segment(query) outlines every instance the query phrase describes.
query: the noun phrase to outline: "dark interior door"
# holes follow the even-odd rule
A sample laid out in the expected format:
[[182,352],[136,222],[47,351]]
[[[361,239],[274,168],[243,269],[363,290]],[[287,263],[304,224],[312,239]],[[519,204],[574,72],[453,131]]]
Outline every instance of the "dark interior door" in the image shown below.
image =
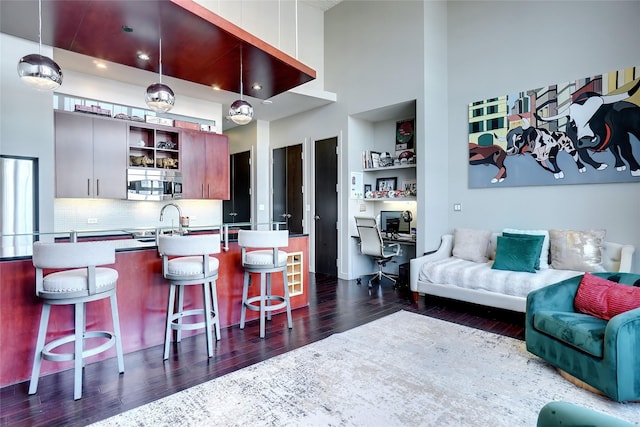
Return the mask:
[[250,150],[245,152],[235,153],[230,156],[230,172],[231,176],[230,189],[231,195],[230,200],[223,200],[223,222],[228,223],[251,222],[251,199],[250,180],[251,176],[250,169]]
[[286,147],[273,150],[273,209],[272,213],[274,221],[282,221],[287,223],[287,228],[291,234],[303,234],[303,194],[302,190],[303,176],[302,149],[302,144],[292,146]]
[[315,272],[333,276],[337,276],[337,222],[338,218],[337,199],[337,137],[328,139],[315,141],[315,214],[314,218],[315,228]]

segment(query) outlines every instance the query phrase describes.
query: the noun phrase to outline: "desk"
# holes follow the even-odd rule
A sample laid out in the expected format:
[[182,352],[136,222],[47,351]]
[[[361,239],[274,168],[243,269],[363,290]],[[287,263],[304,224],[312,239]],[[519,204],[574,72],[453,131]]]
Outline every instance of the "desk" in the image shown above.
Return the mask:
[[[399,275],[399,266],[416,257],[416,241],[412,238],[400,238],[386,237],[383,233],[383,242],[386,244],[398,244],[401,246],[400,250],[400,254],[387,264],[388,272],[385,268],[385,271],[393,275]],[[352,238],[356,239],[360,245],[360,237],[357,235],[353,235]]]

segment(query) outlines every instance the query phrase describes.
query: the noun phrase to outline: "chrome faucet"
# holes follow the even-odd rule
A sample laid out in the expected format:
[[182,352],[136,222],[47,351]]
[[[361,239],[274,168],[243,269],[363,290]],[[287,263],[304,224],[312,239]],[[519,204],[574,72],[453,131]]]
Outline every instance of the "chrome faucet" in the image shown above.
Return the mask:
[[183,217],[181,209],[177,204],[173,203],[168,203],[162,207],[160,214],[160,221],[163,221],[163,215],[164,211],[167,207],[172,206],[176,208],[178,212],[179,217],[178,218],[178,231],[179,235],[183,235],[182,218]]

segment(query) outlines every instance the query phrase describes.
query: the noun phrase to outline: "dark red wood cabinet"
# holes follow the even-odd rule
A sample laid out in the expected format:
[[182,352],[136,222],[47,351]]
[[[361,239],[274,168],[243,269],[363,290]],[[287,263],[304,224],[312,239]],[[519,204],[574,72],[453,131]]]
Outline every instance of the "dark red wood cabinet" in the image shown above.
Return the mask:
[[203,199],[230,200],[230,165],[228,137],[224,135],[184,130],[181,136],[181,170],[183,178],[183,199]]

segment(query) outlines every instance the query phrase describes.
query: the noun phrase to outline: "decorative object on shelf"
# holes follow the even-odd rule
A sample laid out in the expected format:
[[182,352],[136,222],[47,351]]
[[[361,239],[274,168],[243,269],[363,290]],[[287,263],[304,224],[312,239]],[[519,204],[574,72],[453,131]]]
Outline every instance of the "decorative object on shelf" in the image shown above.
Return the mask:
[[40,91],[51,91],[57,88],[62,84],[63,78],[63,74],[61,68],[51,58],[41,55],[42,39],[42,0],[38,1],[39,8],[39,40],[38,53],[26,55],[19,60],[17,67],[18,74],[24,83]]
[[145,115],[145,120],[147,123],[158,124],[166,126],[173,126],[174,121],[171,119],[153,116]]
[[393,166],[394,164],[394,160],[392,156],[388,152],[384,152],[380,154],[379,162],[379,166],[382,167],[386,167]]
[[172,109],[175,103],[175,96],[170,87],[162,83],[162,43],[160,37],[159,44],[159,82],[151,84],[147,89],[145,101],[149,108],[158,113],[163,113]]
[[159,141],[157,144],[157,148],[163,149],[167,149],[174,150],[177,148],[176,143],[172,141]]
[[99,115],[102,116],[111,117],[111,110],[104,109],[97,105],[93,105],[89,106],[77,104],[74,107],[74,111],[79,112]]
[[405,150],[400,153],[397,157],[399,160],[401,165],[411,164],[415,164],[415,154],[414,152],[409,150]]
[[396,190],[397,181],[397,177],[390,177],[386,178],[377,178],[376,181],[376,191],[381,192],[381,191],[385,191]]
[[129,164],[131,166],[136,166],[145,167],[152,166],[154,162],[151,158],[145,155],[139,156],[130,155],[129,158],[130,159]]
[[414,150],[414,140],[415,132],[414,119],[409,119],[396,122],[396,140],[395,147],[396,153],[401,152],[407,150]]
[[411,196],[415,196],[417,195],[416,186],[416,180],[403,180],[402,183],[401,190]]
[[252,120],[254,111],[252,106],[248,102],[243,100],[243,69],[242,46],[240,48],[240,99],[233,102],[230,107],[229,114],[229,118],[235,123],[239,125],[243,125],[248,124]]

